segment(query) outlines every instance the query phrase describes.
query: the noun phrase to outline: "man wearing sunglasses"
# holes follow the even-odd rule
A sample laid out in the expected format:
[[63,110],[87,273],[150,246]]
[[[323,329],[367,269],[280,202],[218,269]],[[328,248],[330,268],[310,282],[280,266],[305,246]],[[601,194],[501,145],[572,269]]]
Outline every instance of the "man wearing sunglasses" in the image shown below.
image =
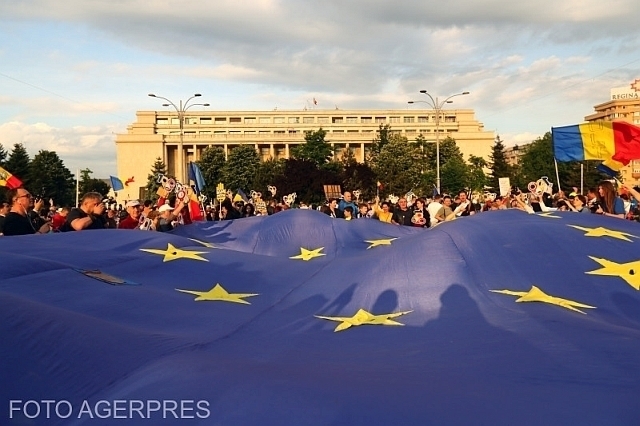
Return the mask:
[[42,207],[43,201],[39,200],[36,206],[34,206],[33,197],[25,188],[20,187],[12,189],[8,192],[8,200],[11,204],[11,208],[9,212],[6,216],[3,233],[6,236],[26,235],[40,233],[48,233],[50,229],[49,223],[34,223],[31,217],[30,213],[34,208],[38,209]]

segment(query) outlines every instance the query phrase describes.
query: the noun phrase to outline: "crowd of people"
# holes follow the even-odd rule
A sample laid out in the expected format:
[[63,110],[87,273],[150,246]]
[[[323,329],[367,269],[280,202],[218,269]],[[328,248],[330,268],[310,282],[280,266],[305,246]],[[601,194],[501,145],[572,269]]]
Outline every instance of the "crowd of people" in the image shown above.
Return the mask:
[[[621,183],[618,191],[611,181],[603,181],[583,195],[578,193],[576,188],[567,195],[562,190],[555,194],[543,193],[524,193],[514,188],[507,196],[473,195],[461,190],[457,195],[435,195],[429,198],[417,197],[400,197],[396,203],[377,197],[370,202],[354,202],[352,192],[346,190],[340,199],[332,198],[326,204],[318,206],[308,205],[303,202],[292,208],[317,209],[333,218],[347,220],[370,219],[397,225],[428,228],[453,219],[489,211],[508,209],[520,209],[530,213],[556,211],[568,211],[601,215],[624,219],[640,221],[640,190]],[[130,200],[123,206],[117,206],[98,193],[90,192],[83,196],[79,206],[73,208],[52,206],[45,208],[43,199],[34,198],[27,189],[20,187],[8,191],[8,202],[0,203],[0,235],[8,236],[103,229],[137,229],[164,232],[171,231],[177,226],[191,223],[189,209],[181,201],[162,199],[158,202]],[[264,210],[258,210],[251,202],[235,201],[225,198],[221,203],[204,207],[206,221],[232,220],[255,216],[275,214],[293,207],[270,199]]]

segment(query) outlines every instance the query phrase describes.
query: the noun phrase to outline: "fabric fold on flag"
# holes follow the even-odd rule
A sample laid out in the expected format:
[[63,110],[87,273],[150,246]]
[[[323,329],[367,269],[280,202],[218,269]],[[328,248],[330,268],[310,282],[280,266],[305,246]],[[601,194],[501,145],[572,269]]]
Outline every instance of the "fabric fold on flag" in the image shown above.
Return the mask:
[[640,127],[624,122],[593,122],[570,126],[556,127],[552,128],[552,139],[555,159],[561,162],[593,160],[614,160],[625,165],[635,159],[640,159]]
[[193,182],[197,193],[199,193],[205,188],[206,184],[204,177],[198,165],[194,162],[190,162],[188,169],[189,180]]
[[14,189],[22,186],[22,181],[13,175],[8,171],[1,167],[0,168],[0,186],[4,186],[10,189]]
[[110,178],[111,186],[114,192],[120,191],[124,189],[124,186],[120,178],[114,176],[110,176]]

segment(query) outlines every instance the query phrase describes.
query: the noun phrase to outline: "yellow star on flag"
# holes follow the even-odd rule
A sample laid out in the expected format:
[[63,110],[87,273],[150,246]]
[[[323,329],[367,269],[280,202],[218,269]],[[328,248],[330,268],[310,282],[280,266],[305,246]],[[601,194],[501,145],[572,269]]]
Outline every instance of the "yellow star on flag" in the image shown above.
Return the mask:
[[544,212],[546,213],[541,213],[537,215],[541,217],[552,218],[561,218],[561,216],[556,216],[551,214],[551,212]]
[[572,225],[567,225],[569,226],[582,231],[586,232],[585,236],[590,237],[610,237],[627,241],[632,242],[632,240],[626,237],[631,237],[638,238],[637,236],[624,232],[611,230],[603,227],[591,228],[583,227]]
[[208,260],[200,256],[200,254],[205,254],[208,252],[194,251],[184,250],[175,247],[169,242],[166,250],[150,249],[139,249],[143,251],[164,256],[163,262],[167,262],[172,261],[178,259],[188,259],[199,260],[208,262]]
[[397,239],[398,238],[391,238],[389,239],[368,240],[365,240],[365,242],[371,244],[366,248],[368,249],[379,246],[386,245],[391,245],[391,242]]
[[249,297],[256,296],[259,294],[256,294],[228,293],[218,282],[213,288],[208,291],[204,292],[192,290],[176,289],[177,291],[190,294],[196,295],[195,301],[221,301],[245,304],[251,304],[243,299]]
[[189,240],[191,240],[200,244],[208,248],[215,248],[214,245],[208,242],[207,242],[192,238],[189,238]]
[[327,255],[323,253],[319,253],[325,248],[323,247],[320,248],[312,250],[308,250],[304,248],[301,248],[301,254],[294,256],[290,257],[290,259],[300,259],[306,261],[308,261],[316,257],[324,256]]
[[532,286],[528,292],[520,292],[508,290],[490,290],[491,292],[516,296],[520,296],[515,302],[541,302],[556,305],[571,310],[584,314],[587,314],[578,308],[584,308],[595,309],[595,307],[567,299],[551,296],[545,293],[536,286]]
[[586,272],[586,274],[609,276],[617,276],[621,278],[625,281],[632,287],[637,290],[640,290],[640,260],[632,262],[619,264],[605,259],[589,256],[589,258],[600,264],[604,268]]
[[352,317],[335,317],[314,315],[317,318],[324,319],[341,323],[335,328],[334,332],[345,330],[353,326],[357,326],[369,324],[370,325],[384,325],[403,326],[403,324],[391,319],[413,312],[409,311],[377,315],[374,315],[367,311],[360,308]]

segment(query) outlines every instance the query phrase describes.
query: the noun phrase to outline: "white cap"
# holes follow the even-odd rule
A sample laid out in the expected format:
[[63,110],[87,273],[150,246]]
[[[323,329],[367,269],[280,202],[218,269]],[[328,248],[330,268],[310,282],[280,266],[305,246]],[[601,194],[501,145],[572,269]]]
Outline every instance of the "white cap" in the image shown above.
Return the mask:
[[138,200],[131,200],[126,203],[126,208],[132,207],[136,207],[141,205],[140,204]]
[[160,206],[158,210],[158,211],[162,213],[162,212],[169,211],[173,210],[173,209],[170,205],[166,204],[165,204],[161,206]]

